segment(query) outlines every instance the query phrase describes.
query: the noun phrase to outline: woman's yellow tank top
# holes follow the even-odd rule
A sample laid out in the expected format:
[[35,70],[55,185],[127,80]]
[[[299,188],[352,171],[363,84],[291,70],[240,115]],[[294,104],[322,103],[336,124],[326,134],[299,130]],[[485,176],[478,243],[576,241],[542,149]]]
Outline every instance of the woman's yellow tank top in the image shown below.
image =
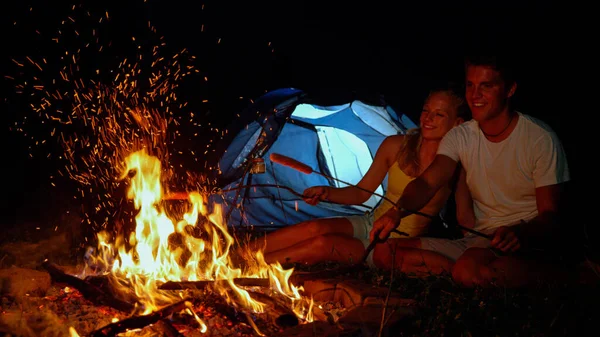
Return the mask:
[[[403,172],[398,165],[396,160],[388,172],[388,188],[385,194],[387,198],[395,202],[399,199],[408,183],[414,179]],[[411,237],[420,236],[424,235],[427,231],[431,220],[424,216],[412,214],[403,218],[397,228],[399,231],[407,233]],[[429,203],[419,211],[434,216],[438,214],[448,198],[451,192],[450,188],[447,186],[439,190]],[[382,200],[378,207],[373,211],[374,219],[376,220],[394,206],[385,200]],[[390,237],[403,238],[407,237],[392,232]]]

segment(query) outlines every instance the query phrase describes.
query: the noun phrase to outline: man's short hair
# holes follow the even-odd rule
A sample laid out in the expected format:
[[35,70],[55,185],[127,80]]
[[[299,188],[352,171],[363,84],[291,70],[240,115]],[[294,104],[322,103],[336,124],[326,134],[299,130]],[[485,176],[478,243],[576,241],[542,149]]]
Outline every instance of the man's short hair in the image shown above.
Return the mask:
[[504,57],[488,55],[470,55],[465,58],[465,71],[468,66],[487,66],[499,72],[500,75],[508,87],[512,85],[512,84],[516,82],[515,65],[513,61],[508,57]]

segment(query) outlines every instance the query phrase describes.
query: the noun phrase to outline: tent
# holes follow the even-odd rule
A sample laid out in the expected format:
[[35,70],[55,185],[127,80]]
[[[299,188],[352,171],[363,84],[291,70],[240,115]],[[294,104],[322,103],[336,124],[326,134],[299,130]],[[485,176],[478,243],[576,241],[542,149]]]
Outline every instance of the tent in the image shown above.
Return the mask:
[[[403,133],[417,126],[407,115],[399,115],[388,105],[383,102],[374,103],[352,98],[338,104],[325,103],[301,90],[293,88],[283,88],[266,93],[245,109],[240,116],[228,129],[228,137],[222,138],[215,151],[218,159],[218,175],[215,179],[222,193],[213,195],[209,201],[212,205],[219,204],[228,225],[234,227],[259,227],[269,230],[314,218],[360,214],[377,206],[381,198],[373,195],[364,205],[344,205],[322,202],[315,206],[304,203],[300,195],[307,187],[318,185],[342,187],[347,185],[329,177],[353,184],[357,184],[370,166],[377,149],[386,136]],[[294,159],[323,174],[305,174],[287,166],[272,162],[269,158],[271,153],[277,153]],[[387,185],[387,177],[376,192],[384,195]]]

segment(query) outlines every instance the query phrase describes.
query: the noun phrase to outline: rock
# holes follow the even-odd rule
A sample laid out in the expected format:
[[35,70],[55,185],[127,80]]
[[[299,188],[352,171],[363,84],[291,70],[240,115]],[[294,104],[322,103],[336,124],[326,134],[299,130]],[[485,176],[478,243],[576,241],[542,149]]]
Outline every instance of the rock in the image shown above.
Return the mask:
[[63,261],[70,261],[71,249],[72,246],[69,237],[68,233],[61,233],[35,243],[23,241],[7,243],[0,247],[0,258],[6,256],[5,261],[1,262],[0,265],[13,265],[25,268],[37,268],[43,260],[47,258],[54,262],[59,263]]
[[337,336],[340,330],[336,325],[332,325],[326,322],[318,321],[300,325],[285,330],[277,336],[281,337],[303,337],[326,336]]
[[[311,296],[318,301],[336,301],[342,303],[346,308],[350,308],[367,304],[375,304],[379,303],[382,305],[388,295],[388,288],[375,286],[359,280],[322,279],[316,280],[305,281],[304,286],[304,295]],[[404,306],[412,304],[411,300],[404,299],[399,293],[392,291],[388,300],[388,306]],[[365,303],[366,299],[370,299],[368,303]]]
[[[378,328],[381,324],[383,312],[383,305],[364,305],[355,307],[347,312],[345,315],[338,320],[339,324],[345,327],[366,327],[370,329]],[[388,306],[385,312],[385,327],[393,327],[400,321],[414,317],[416,315],[416,311],[414,307],[394,307]]]
[[0,269],[0,294],[10,296],[18,299],[25,296],[40,297],[45,296],[45,295],[51,284],[51,279],[49,274],[45,272],[35,270],[15,267],[4,269]]
[[334,301],[336,293],[336,286],[339,280],[333,279],[319,279],[313,280],[305,281],[303,285],[304,290],[303,295],[307,296],[311,296],[316,301],[328,302],[329,301]]
[[[396,296],[394,297],[390,296],[387,300],[387,304],[388,308],[391,307],[399,307],[416,306],[416,300],[412,299],[408,299]],[[366,297],[363,302],[363,306],[372,306],[374,305],[379,306],[383,306],[386,300],[386,297]]]
[[54,337],[60,337],[69,336],[68,327],[59,318],[56,314],[48,310],[43,310],[36,312],[25,312],[18,310],[10,310],[12,311],[7,311],[0,315],[0,329],[5,331],[15,336],[26,337],[37,337],[41,336]]
[[8,252],[4,251],[0,251],[0,269],[7,268],[13,265],[15,265],[17,260],[16,257]]

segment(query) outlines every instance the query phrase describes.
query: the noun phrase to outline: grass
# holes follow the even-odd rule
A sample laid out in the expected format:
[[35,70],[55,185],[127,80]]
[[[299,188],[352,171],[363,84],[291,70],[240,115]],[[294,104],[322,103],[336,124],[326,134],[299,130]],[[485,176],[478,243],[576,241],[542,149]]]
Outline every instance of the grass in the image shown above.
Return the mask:
[[[526,289],[488,288],[479,288],[467,289],[459,286],[447,275],[418,278],[402,273],[397,272],[391,275],[389,271],[370,269],[360,274],[360,278],[369,283],[391,289],[402,294],[404,298],[416,300],[419,308],[417,319],[402,322],[402,326],[391,328],[387,331],[399,331],[393,336],[599,336],[600,330],[597,326],[600,321],[600,287],[596,286],[570,285],[554,283],[542,283]],[[9,239],[34,239],[25,234],[30,232],[37,237],[42,237],[50,231],[54,233],[52,227],[45,231],[37,231],[33,220],[31,225],[14,227],[13,235],[5,235],[2,241],[12,241]],[[296,265],[296,270],[314,271],[324,267],[333,268],[332,263],[310,266]]]
[[[392,331],[399,331],[394,336],[599,336],[597,325],[600,319],[600,287],[594,286],[571,285],[550,283],[540,284],[525,289],[511,289],[498,287],[486,288],[463,288],[454,283],[449,275],[433,276],[421,278],[397,272],[391,275],[389,271],[379,270],[369,270],[362,274],[363,280],[375,285],[388,287],[402,294],[404,298],[415,299],[418,305],[418,318],[410,321],[402,321],[399,327],[387,327]],[[311,268],[305,266],[298,269]]]

